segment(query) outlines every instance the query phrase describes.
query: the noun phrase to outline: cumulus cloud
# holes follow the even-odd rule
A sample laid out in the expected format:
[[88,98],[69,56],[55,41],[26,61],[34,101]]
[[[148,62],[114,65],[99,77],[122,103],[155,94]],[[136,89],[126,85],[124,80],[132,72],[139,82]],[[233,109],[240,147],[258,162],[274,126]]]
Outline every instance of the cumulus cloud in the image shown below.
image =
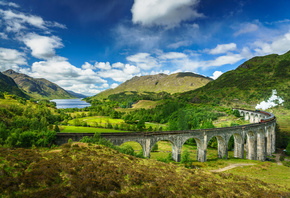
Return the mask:
[[34,33],[30,33],[25,36],[18,39],[24,42],[24,44],[32,50],[32,56],[33,56],[40,59],[47,59],[52,57],[55,56],[55,49],[57,48],[61,48],[64,46],[63,45],[60,38],[56,36],[42,36]]
[[92,85],[99,84],[105,85],[98,87],[98,91],[102,88],[106,87],[107,81],[98,76],[96,72],[89,68],[80,68],[76,67],[70,63],[65,57],[56,56],[44,61],[34,62],[31,67],[31,70],[27,71],[26,73],[31,76],[37,78],[45,78],[55,83],[68,90],[70,90],[87,95],[92,95],[92,91],[88,91]]
[[179,1],[173,0],[135,0],[133,6],[131,10],[132,14],[132,22],[136,24],[140,24],[144,26],[151,26],[156,25],[161,26],[172,27],[176,26],[180,24],[180,22],[185,21],[190,19],[192,20],[203,16],[203,14],[197,12],[196,8],[199,3],[199,0],[177,0]]
[[215,80],[224,73],[220,71],[215,71],[213,74],[213,76],[209,77]]
[[2,48],[0,46],[0,71],[4,71],[8,69],[11,69],[18,70],[20,65],[27,65],[26,58],[25,54],[14,49]]
[[278,96],[277,97],[277,92],[276,90],[272,90],[272,96],[266,101],[264,101],[259,104],[257,104],[255,108],[258,109],[260,109],[264,110],[274,107],[278,105],[283,105],[284,100]]
[[271,42],[256,41],[254,44],[255,49],[254,50],[256,53],[256,55],[264,55],[273,53],[282,54],[290,50],[290,32],[287,33],[277,38],[276,38]]
[[123,69],[125,65],[123,63],[119,62],[112,64],[112,67],[115,68]]
[[140,53],[130,56],[128,56],[127,59],[128,61],[133,63],[137,65],[140,68],[146,70],[152,69],[153,67],[157,67],[159,66],[158,63],[154,57],[153,57],[148,53]]
[[109,62],[104,63],[106,62],[96,62],[95,64],[95,68],[97,68],[103,70],[110,70],[111,68],[111,66]]
[[234,51],[237,50],[237,47],[235,43],[231,43],[227,44],[218,44],[216,48],[209,50],[209,54],[221,54],[226,53],[230,51]]
[[137,67],[129,64],[125,64],[124,68],[121,70],[119,69],[103,70],[99,72],[98,73],[99,76],[105,78],[110,78],[114,80],[115,81],[120,82],[124,82],[126,80],[130,79],[136,75],[140,75],[140,68]]
[[118,85],[117,83],[113,83],[110,87],[110,88],[114,88],[113,89],[119,86]]

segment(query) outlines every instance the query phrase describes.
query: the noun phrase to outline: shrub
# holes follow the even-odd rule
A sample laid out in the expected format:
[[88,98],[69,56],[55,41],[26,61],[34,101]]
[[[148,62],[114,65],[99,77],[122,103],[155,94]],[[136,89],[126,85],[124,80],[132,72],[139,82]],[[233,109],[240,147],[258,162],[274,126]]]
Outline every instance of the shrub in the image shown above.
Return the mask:
[[290,155],[290,144],[289,142],[286,148],[286,153],[289,157]]
[[73,140],[70,138],[69,137],[68,143],[71,144],[73,143]]
[[187,149],[183,152],[183,153],[181,157],[181,163],[186,163],[190,162],[190,154]]
[[157,152],[158,150],[158,144],[156,144],[158,143],[154,144],[154,146],[153,146],[151,151],[153,152]]
[[126,154],[135,156],[134,155],[134,150],[131,146],[126,144],[126,145],[120,147],[120,152]]

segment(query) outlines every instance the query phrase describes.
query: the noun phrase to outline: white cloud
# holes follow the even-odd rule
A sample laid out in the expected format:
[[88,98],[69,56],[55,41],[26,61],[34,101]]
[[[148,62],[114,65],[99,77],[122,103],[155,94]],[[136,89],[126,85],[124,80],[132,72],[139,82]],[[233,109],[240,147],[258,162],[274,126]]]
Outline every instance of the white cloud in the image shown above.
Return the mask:
[[0,5],[5,6],[9,6],[12,7],[17,8],[20,6],[17,4],[12,2],[8,2],[2,1],[1,0]]
[[140,75],[140,68],[137,67],[132,65],[126,64],[122,70],[119,69],[103,70],[99,72],[98,73],[99,76],[105,78],[110,78],[114,80],[115,81],[120,82],[124,82],[126,80],[130,79],[135,76],[138,75]]
[[271,42],[256,41],[254,44],[255,49],[254,50],[256,53],[256,55],[263,55],[275,53],[280,54],[282,54],[290,50],[290,32],[287,33],[277,38],[276,38]]
[[3,39],[7,40],[8,38],[7,34],[0,32],[0,37]]
[[44,61],[34,62],[31,67],[31,70],[27,71],[26,73],[31,76],[37,78],[45,78],[55,83],[68,90],[70,90],[87,95],[92,95],[92,92],[99,91],[99,87],[93,90],[89,91],[91,85],[102,84],[105,88],[107,81],[98,76],[98,74],[91,69],[82,69],[74,66],[69,63],[67,59],[63,57],[56,56]]
[[113,83],[110,87],[110,88],[114,88],[113,89],[119,86],[118,85],[117,83]]
[[96,68],[91,64],[87,62],[84,62],[86,63],[82,65],[81,68],[84,69],[92,69],[92,70]]
[[103,70],[110,70],[111,68],[110,63],[108,62],[104,63],[106,62],[96,62],[95,64],[95,68],[97,68]]
[[14,49],[1,48],[0,46],[0,71],[4,71],[8,69],[11,69],[18,70],[20,65],[27,65],[26,58],[25,59],[25,54]]
[[[234,33],[234,36],[239,36],[239,35],[248,33],[257,31],[259,28],[259,26],[257,24],[253,23],[243,23],[245,24],[241,24],[239,28],[239,30]],[[257,22],[258,24],[258,21]]]
[[277,97],[277,92],[276,90],[272,90],[272,96],[266,101],[261,102],[261,103],[256,105],[255,109],[260,109],[264,110],[274,107],[278,105],[283,105],[284,100],[278,96]]
[[148,53],[140,53],[130,56],[127,57],[127,60],[135,64],[140,68],[146,70],[152,69],[154,67],[159,67],[158,63],[154,57],[153,57]]
[[140,24],[144,26],[151,26],[156,25],[160,26],[165,26],[170,28],[179,25],[181,21],[192,20],[203,16],[204,15],[199,13],[195,10],[200,0],[177,0],[179,1],[173,0],[135,0],[133,6],[131,10],[132,14],[132,22],[136,24]]
[[237,50],[237,47],[235,43],[230,43],[228,44],[218,44],[216,48],[210,50],[209,53],[210,54],[219,54],[226,53],[230,51],[234,51]]
[[64,46],[63,45],[60,38],[56,36],[50,36],[52,37],[45,36],[41,36],[37,34],[33,33],[31,33],[21,38],[18,39],[22,41],[23,41],[25,45],[29,47],[32,51],[32,56],[33,56],[40,59],[47,59],[52,57],[55,56],[55,49],[57,48],[61,48]]
[[62,28],[66,28],[65,25],[60,24],[56,22],[44,21],[41,17],[33,15],[23,14],[25,13],[17,12],[17,13],[10,10],[6,10],[0,9],[0,15],[2,15],[6,25],[6,31],[11,32],[15,32],[19,33],[20,30],[28,28],[25,26],[28,25],[45,30],[48,30],[48,27],[55,27]]
[[119,62],[112,64],[112,68],[116,68],[123,69],[124,68],[124,64],[120,62]]
[[171,52],[167,53],[164,53],[159,56],[160,59],[169,60],[174,59],[187,58],[187,55],[183,53],[175,52]]
[[213,74],[213,76],[209,77],[215,80],[224,73],[220,71],[215,71]]

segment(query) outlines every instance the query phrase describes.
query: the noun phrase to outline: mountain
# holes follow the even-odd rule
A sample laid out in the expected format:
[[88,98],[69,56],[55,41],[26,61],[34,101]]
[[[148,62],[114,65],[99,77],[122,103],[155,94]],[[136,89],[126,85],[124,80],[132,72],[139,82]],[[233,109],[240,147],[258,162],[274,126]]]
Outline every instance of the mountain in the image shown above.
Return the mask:
[[2,73],[12,78],[18,86],[20,88],[28,95],[36,99],[46,98],[47,99],[62,99],[75,98],[75,96],[74,96],[63,89],[57,85],[43,78],[33,78],[29,76],[24,74],[18,73],[10,69]]
[[5,75],[0,72],[0,92],[8,92],[9,94],[13,94],[17,96],[25,98],[29,98],[29,96],[25,94],[25,93],[20,90],[15,82],[12,78]]
[[188,72],[182,73],[177,73],[169,75],[163,74],[152,75],[142,76],[138,77],[136,76],[129,80],[121,84],[114,89],[109,89],[102,92],[92,98],[99,99],[106,98],[110,95],[119,93],[124,92],[136,91],[137,92],[167,92],[172,94],[174,93],[183,92],[196,89],[203,86],[213,79],[196,74]]
[[82,94],[76,93],[72,91],[68,90],[66,90],[68,93],[78,98],[85,98],[89,96],[87,96]]
[[255,57],[247,61],[234,70],[226,72],[217,79],[209,83],[203,87],[193,91],[179,94],[180,99],[183,99],[195,103],[199,103],[206,102],[219,104],[222,101],[226,102],[241,101],[248,104],[256,104],[259,102],[266,100],[272,95],[272,91],[276,90],[278,95],[284,99],[283,107],[290,108],[290,51],[282,55],[273,54],[265,56]]

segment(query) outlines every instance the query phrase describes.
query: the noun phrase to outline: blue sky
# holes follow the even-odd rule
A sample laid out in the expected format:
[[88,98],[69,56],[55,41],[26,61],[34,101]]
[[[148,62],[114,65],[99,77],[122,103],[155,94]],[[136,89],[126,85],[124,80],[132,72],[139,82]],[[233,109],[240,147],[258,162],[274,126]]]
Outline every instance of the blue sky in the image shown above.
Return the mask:
[[94,95],[105,89],[112,88],[135,76],[163,73],[169,74],[177,72],[193,72],[215,78],[226,71],[234,69],[245,61],[255,56],[260,56],[274,53],[282,54],[290,50],[290,1],[286,0],[271,1],[267,0],[162,0],[52,0],[24,0],[0,1],[0,71],[11,69],[39,78],[45,78],[59,85],[65,89],[88,95]]

